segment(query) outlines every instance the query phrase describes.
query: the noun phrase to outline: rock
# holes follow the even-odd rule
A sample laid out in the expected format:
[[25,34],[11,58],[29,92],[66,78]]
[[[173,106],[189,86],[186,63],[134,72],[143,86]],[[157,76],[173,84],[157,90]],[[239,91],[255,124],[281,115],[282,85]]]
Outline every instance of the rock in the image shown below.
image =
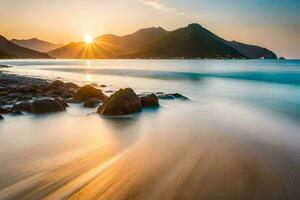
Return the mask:
[[158,98],[160,99],[167,100],[172,100],[176,99],[183,100],[190,100],[189,98],[182,95],[178,93],[167,94],[163,94],[159,93],[161,94],[156,93],[158,94]]
[[89,99],[84,102],[84,107],[89,108],[94,108],[98,106],[101,102],[102,101],[96,98],[91,98]]
[[0,114],[7,114],[11,113],[11,110],[9,109],[4,108],[0,107]]
[[6,91],[0,91],[0,97],[5,96],[9,95],[8,94],[8,92]]
[[32,96],[26,95],[25,96],[21,96],[16,99],[18,101],[27,101],[32,99]]
[[101,114],[109,116],[124,115],[140,112],[142,111],[142,107],[140,99],[138,97],[134,91],[130,88],[125,88],[127,89],[121,89],[112,95],[98,108],[97,112]]
[[4,87],[0,86],[0,92],[7,91],[6,87]]
[[173,100],[176,98],[171,95],[167,94],[160,94],[162,95],[158,95],[159,100],[160,99],[167,100]]
[[184,100],[191,100],[189,98],[178,93],[172,93],[174,94],[169,94],[171,95],[175,98],[177,99]]
[[86,85],[82,87],[75,93],[74,98],[75,100],[84,101],[85,101],[91,98],[97,98],[103,101],[107,99],[107,96],[104,94],[103,94],[101,90],[97,89],[90,85]]
[[51,98],[43,98],[45,99],[40,99],[36,100],[32,103],[31,110],[32,113],[37,114],[41,114],[55,112],[65,111],[66,109],[65,105],[59,101],[56,100]]
[[62,98],[67,99],[73,97],[74,93],[71,91],[65,91],[61,96]]
[[65,100],[64,100],[60,98],[55,98],[53,99],[59,102],[63,105],[64,105],[65,108],[70,106],[68,104]]
[[20,111],[15,111],[11,113],[11,116],[17,116],[22,115],[24,114]]
[[15,111],[21,111],[30,112],[31,110],[31,102],[20,102],[18,103],[14,105],[13,104],[12,110]]
[[67,82],[63,85],[68,88],[79,89],[79,86],[76,84],[71,82]]
[[0,120],[4,120],[4,118],[1,114],[0,116]]
[[53,81],[53,82],[49,84],[49,88],[54,89],[58,89],[56,88],[63,87],[64,86],[64,82],[63,82],[59,80],[57,80]]
[[153,107],[159,107],[159,102],[158,97],[154,94],[150,94],[145,96],[140,97],[141,102],[142,106],[142,107],[146,108]]

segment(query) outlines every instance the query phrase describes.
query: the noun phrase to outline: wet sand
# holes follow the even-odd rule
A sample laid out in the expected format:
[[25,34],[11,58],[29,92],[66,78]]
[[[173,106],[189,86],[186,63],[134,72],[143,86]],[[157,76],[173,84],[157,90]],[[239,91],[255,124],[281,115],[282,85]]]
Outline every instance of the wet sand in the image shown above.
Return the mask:
[[[61,158],[55,164],[29,170],[16,175],[16,180],[2,179],[2,186],[0,190],[0,199],[250,199],[299,199],[300,195],[299,187],[300,183],[299,157],[288,150],[284,150],[273,145],[267,145],[258,141],[240,140],[214,133],[194,135],[188,133],[180,135],[169,133],[162,133],[145,136],[123,144],[108,143],[87,152]],[[204,129],[199,131],[209,131]],[[19,167],[22,167],[22,162]]]

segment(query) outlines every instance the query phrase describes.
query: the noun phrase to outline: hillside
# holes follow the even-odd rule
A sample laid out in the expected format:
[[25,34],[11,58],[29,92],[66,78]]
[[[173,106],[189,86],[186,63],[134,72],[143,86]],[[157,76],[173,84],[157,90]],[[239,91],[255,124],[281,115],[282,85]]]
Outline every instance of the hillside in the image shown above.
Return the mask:
[[0,49],[3,53],[4,52],[9,55],[12,55],[17,58],[52,58],[47,54],[32,50],[27,48],[21,47],[11,42],[4,37],[0,35]]
[[217,36],[204,28],[198,24],[190,24],[188,27],[180,28],[167,34],[161,39],[157,41],[137,54],[126,56],[132,58],[136,57],[141,58],[245,58],[245,56],[230,46],[226,44],[225,40]]
[[228,41],[228,45],[229,45],[234,48],[247,57],[251,59],[257,59],[261,58],[268,59],[277,59],[277,55],[273,52],[265,48],[253,45],[246,44],[235,41]]
[[23,47],[31,49],[36,51],[43,52],[47,52],[55,49],[60,47],[62,45],[57,45],[46,41],[40,40],[36,38],[31,38],[33,39],[23,39],[19,40],[17,39],[13,39],[10,41],[17,45]]
[[161,28],[148,28],[146,29],[142,29],[132,34],[127,35],[123,36],[118,36],[110,34],[103,35],[99,37],[95,38],[93,44],[87,45],[83,42],[70,43],[62,47],[49,52],[48,53],[52,56],[58,58],[96,58],[100,59],[113,58],[117,58],[123,55],[137,52],[142,48],[159,39],[168,32]]
[[0,59],[11,59],[16,57],[5,52],[0,50]]

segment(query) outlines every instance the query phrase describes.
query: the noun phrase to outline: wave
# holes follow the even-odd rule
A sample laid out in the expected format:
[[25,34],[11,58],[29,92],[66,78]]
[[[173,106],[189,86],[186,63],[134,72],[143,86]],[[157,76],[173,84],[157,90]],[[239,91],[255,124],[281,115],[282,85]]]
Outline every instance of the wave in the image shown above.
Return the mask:
[[65,72],[81,73],[85,73],[101,75],[126,76],[131,77],[139,77],[155,79],[182,80],[200,80],[204,78],[222,78],[235,79],[246,80],[267,82],[287,84],[300,85],[300,72],[295,71],[291,72],[283,71],[250,71],[226,72],[219,72],[213,73],[209,72],[205,73],[193,72],[171,71],[149,70],[127,69],[118,69],[80,68],[42,68],[42,70],[60,71]]

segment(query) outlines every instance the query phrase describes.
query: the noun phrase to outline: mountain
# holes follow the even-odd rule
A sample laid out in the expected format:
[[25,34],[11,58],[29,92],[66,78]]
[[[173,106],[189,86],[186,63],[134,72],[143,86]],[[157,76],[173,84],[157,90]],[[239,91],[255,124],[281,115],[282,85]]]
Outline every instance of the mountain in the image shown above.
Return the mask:
[[0,50],[5,53],[16,58],[52,58],[47,54],[32,50],[27,48],[21,47],[11,42],[4,37],[0,35]]
[[198,24],[191,24],[186,27],[180,28],[173,31],[167,31],[162,28],[151,28],[141,29],[131,34],[123,36],[119,36],[111,34],[103,35],[96,38],[93,43],[89,45],[82,42],[71,43],[47,53],[56,58],[94,58],[98,59],[115,58],[228,58],[259,58],[263,57],[268,58],[276,58],[276,56],[273,52],[261,47],[235,42],[230,42],[216,35]]
[[47,52],[60,47],[62,45],[57,45],[52,43],[37,39],[38,38],[33,38],[31,39],[24,39],[20,40],[16,39],[12,39],[11,42],[22,47],[28,48],[36,51],[43,52]]
[[11,59],[16,57],[5,52],[0,50],[0,59]]
[[273,52],[265,48],[253,45],[246,44],[235,41],[228,41],[228,45],[229,45],[234,48],[247,57],[251,59],[257,59],[261,58],[268,59],[277,59],[277,55]]
[[191,24],[186,27],[175,30],[170,32],[163,37],[157,41],[136,54],[130,55],[125,56],[131,58],[196,58],[245,58],[245,56],[227,44],[225,40],[221,38],[209,31],[204,28],[198,24]]
[[48,52],[50,55],[56,58],[96,58],[100,59],[113,58],[118,58],[122,55],[135,53],[139,51],[140,49],[161,38],[168,32],[161,28],[145,28],[147,29],[142,29],[132,34],[127,35],[123,36],[117,36],[112,34],[108,34],[95,38],[93,43],[91,45],[87,45],[83,42],[70,43],[60,48]]

